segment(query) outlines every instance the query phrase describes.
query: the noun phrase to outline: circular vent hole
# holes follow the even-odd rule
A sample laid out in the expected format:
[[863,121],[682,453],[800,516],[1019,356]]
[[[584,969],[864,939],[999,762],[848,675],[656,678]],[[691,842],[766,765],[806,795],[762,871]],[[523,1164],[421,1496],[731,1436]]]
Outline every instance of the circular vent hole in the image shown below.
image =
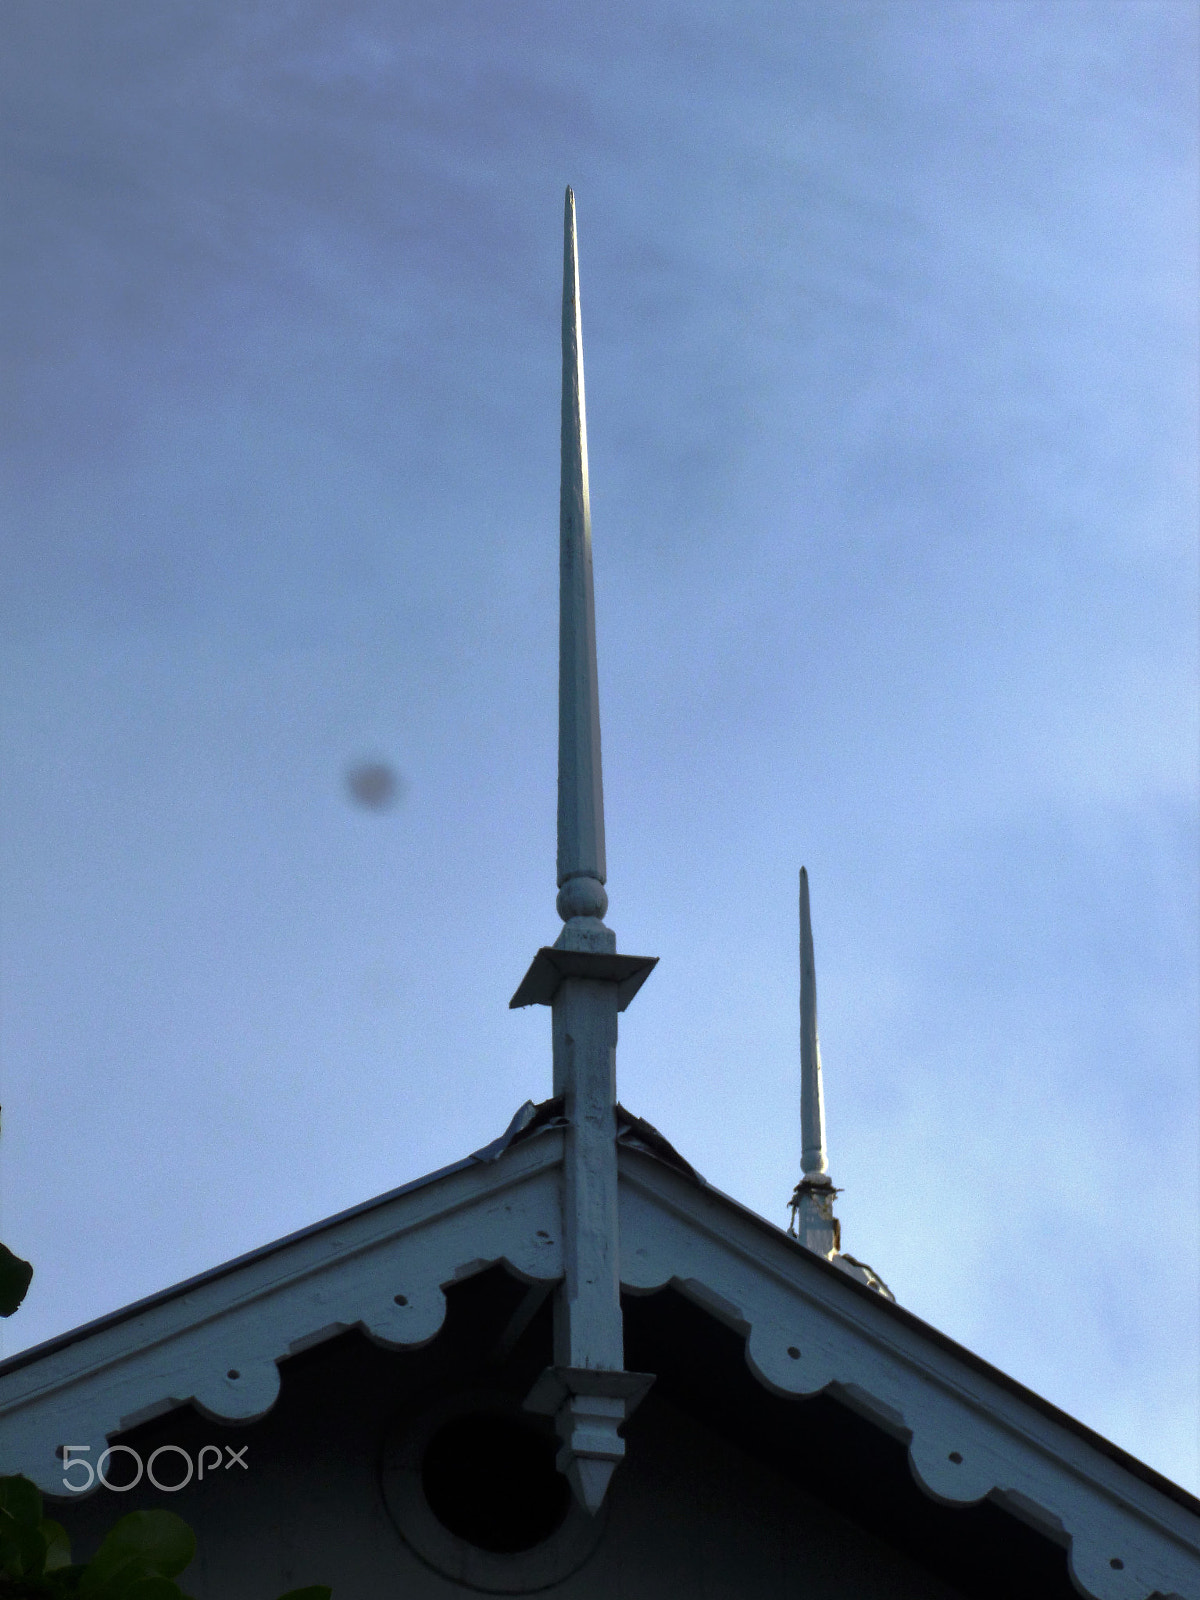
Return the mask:
[[395,1305],[402,1307],[408,1305],[408,1297],[402,1294],[397,1294],[393,1296]]
[[511,1554],[529,1550],[549,1539],[563,1523],[570,1505],[570,1487],[555,1466],[557,1440],[513,1418],[494,1413],[460,1417],[443,1426],[427,1444],[422,1464],[422,1487],[429,1507],[448,1532],[484,1551]]

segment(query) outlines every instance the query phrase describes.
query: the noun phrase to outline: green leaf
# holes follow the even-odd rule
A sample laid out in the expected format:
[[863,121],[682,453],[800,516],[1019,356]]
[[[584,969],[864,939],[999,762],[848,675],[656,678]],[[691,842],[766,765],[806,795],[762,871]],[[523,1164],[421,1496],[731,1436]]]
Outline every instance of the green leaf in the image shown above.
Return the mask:
[[5,1513],[19,1523],[36,1529],[42,1520],[42,1499],[40,1491],[30,1480],[20,1475],[0,1477],[0,1524]]
[[38,1579],[43,1572],[47,1551],[47,1542],[41,1530],[42,1497],[35,1485],[22,1475],[0,1477],[0,1573],[7,1579]]
[[0,1243],[0,1317],[10,1317],[18,1308],[25,1297],[33,1275],[33,1268],[30,1263],[17,1256],[4,1245]]
[[71,1566],[71,1550],[69,1537],[62,1525],[52,1519],[43,1519],[39,1526],[39,1530],[46,1544],[46,1553],[43,1571],[49,1572]]
[[291,1591],[279,1598],[279,1600],[331,1600],[332,1590],[329,1586],[317,1585]]
[[131,1513],[121,1518],[108,1533],[96,1555],[84,1570],[80,1587],[80,1595],[102,1597],[106,1600],[122,1600],[127,1589],[137,1581],[151,1577],[174,1578],[187,1567],[195,1554],[195,1536],[184,1520],[170,1511],[152,1510]]
[[47,1546],[37,1527],[16,1522],[6,1517],[6,1525],[0,1535],[0,1574],[10,1579],[37,1579],[42,1575]]

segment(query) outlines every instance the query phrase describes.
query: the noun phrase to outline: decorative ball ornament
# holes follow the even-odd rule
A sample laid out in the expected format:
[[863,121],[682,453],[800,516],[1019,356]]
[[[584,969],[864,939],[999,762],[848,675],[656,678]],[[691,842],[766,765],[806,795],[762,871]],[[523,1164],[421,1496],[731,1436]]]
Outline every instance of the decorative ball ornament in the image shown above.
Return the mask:
[[592,876],[575,876],[566,880],[559,890],[556,903],[558,912],[564,922],[579,917],[602,919],[608,907],[608,896],[602,883]]

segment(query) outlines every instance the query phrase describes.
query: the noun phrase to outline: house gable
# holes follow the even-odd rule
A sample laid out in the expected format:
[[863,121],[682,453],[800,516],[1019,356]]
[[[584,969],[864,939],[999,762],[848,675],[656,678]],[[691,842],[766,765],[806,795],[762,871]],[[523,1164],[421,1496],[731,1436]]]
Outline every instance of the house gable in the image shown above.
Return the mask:
[[[429,1422],[469,1411],[518,1407],[552,1353],[552,1306],[547,1296],[526,1316],[531,1289],[494,1267],[448,1289],[447,1314],[438,1336],[422,1348],[387,1350],[353,1329],[282,1363],[281,1397],[268,1415],[251,1425],[221,1428],[188,1407],[128,1431],[121,1439],[145,1461],[161,1448],[186,1451],[193,1461],[227,1438],[245,1454],[248,1471],[213,1471],[169,1501],[197,1530],[201,1558],[188,1586],[204,1600],[256,1600],[297,1583],[331,1581],[340,1600],[390,1592],[421,1600],[473,1592],[551,1592],[570,1600],[699,1593],[713,1600],[773,1600],[792,1594],[816,1600],[866,1593],[883,1600],[1067,1600],[1073,1592],[1064,1551],[995,1509],[992,1545],[979,1541],[987,1515],[937,1506],[919,1491],[906,1466],[903,1447],[832,1399],[782,1401],[749,1372],[741,1338],[671,1289],[633,1299],[627,1307],[631,1351],[653,1356],[660,1377],[627,1426],[628,1454],[597,1517],[571,1507],[586,1540],[559,1551],[540,1549],[498,1555],[449,1536],[431,1549],[402,1495],[407,1440],[427,1438]],[[823,1449],[852,1455],[859,1484],[839,1502],[818,1475],[796,1471],[818,1438]],[[57,1509],[82,1549],[96,1541],[112,1518],[116,1496],[102,1494]],[[502,1528],[512,1511],[501,1479],[488,1490]],[[142,1485],[121,1498],[122,1509],[165,1502]],[[912,1522],[914,1503],[927,1513],[915,1537],[897,1537],[899,1523]],[[548,1465],[557,1442],[546,1419],[530,1418],[546,1440]],[[873,1501],[863,1516],[863,1479],[871,1482]],[[470,1491],[460,1494],[459,1516],[470,1514]],[[892,1522],[878,1511],[899,1500]],[[164,1472],[176,1473],[179,1459],[166,1458]]]
[[[900,1600],[1065,1595],[1069,1582],[1094,1600],[1200,1600],[1200,1504],[895,1306],[881,1279],[842,1252],[825,1147],[808,883],[801,868],[802,1168],[791,1238],[708,1187],[656,1132],[616,1104],[617,1021],[655,961],[618,952],[608,925],[591,537],[574,195],[565,194],[560,536],[558,940],[539,950],[511,1003],[550,1006],[555,1100],[523,1107],[504,1136],[467,1160],[0,1366],[0,1462],[63,1497],[115,1452],[138,1476],[103,1484],[128,1509],[168,1492],[201,1533],[202,1564],[189,1585],[223,1600],[334,1578],[341,1600],[394,1591],[432,1599],[472,1591],[586,1596],[703,1594],[707,1599],[866,1594]],[[244,1481],[205,1430],[226,1427],[252,1434],[259,1469]],[[99,1494],[62,1512],[86,1541],[112,1510]],[[150,1463],[162,1452],[189,1472],[169,1489],[152,1477]]]
[[[1001,1510],[1065,1553],[1075,1585],[1098,1600],[1144,1600],[1150,1595],[1200,1597],[1200,1508],[1187,1496],[706,1184],[649,1126],[623,1113],[618,1148],[622,1288],[635,1363],[662,1377],[649,1418],[690,1392],[691,1426],[711,1427],[741,1450],[748,1445],[720,1421],[748,1371],[757,1391],[783,1403],[776,1426],[806,1459],[812,1420],[833,1404],[840,1438],[885,1438],[932,1506]],[[556,1101],[520,1112],[508,1134],[477,1157],[7,1364],[0,1372],[0,1444],[6,1468],[26,1471],[49,1493],[64,1494],[58,1444],[87,1445],[94,1463],[109,1442],[162,1420],[172,1438],[186,1407],[201,1421],[245,1426],[268,1414],[280,1395],[280,1373],[301,1374],[311,1353],[356,1331],[387,1352],[442,1346],[447,1300],[496,1268],[513,1287],[489,1358],[494,1366],[549,1313],[548,1292],[561,1278],[561,1118]],[[740,1356],[713,1365],[703,1408],[679,1378],[690,1352],[665,1335],[675,1297],[695,1308],[686,1345],[701,1345],[704,1325],[724,1329]],[[507,1377],[515,1407],[540,1368]],[[625,1428],[632,1458],[644,1427],[635,1417]],[[883,1499],[909,1493],[893,1475]],[[854,1435],[851,1415],[870,1431]]]
[[1190,1497],[897,1307],[714,1190],[635,1149],[620,1149],[622,1278],[626,1291],[649,1294],[669,1285],[745,1338],[745,1359],[762,1386],[784,1398],[830,1394],[906,1445],[911,1472],[927,1495],[946,1506],[969,1506],[989,1499],[1068,1549],[1072,1577],[1082,1592],[1102,1600],[1144,1600],[1148,1594],[1200,1596],[1200,1506]]
[[38,1349],[25,1352],[0,1367],[0,1456],[6,1472],[23,1472],[47,1492],[62,1494],[61,1446],[74,1445],[94,1462],[113,1436],[190,1402],[206,1417],[229,1423],[253,1421],[271,1409],[280,1393],[279,1362],[356,1326],[384,1347],[415,1348],[435,1338],[445,1317],[445,1287],[499,1261],[530,1283],[551,1284],[561,1276],[559,1177],[563,1136],[548,1128],[498,1159],[494,1150],[273,1245]]

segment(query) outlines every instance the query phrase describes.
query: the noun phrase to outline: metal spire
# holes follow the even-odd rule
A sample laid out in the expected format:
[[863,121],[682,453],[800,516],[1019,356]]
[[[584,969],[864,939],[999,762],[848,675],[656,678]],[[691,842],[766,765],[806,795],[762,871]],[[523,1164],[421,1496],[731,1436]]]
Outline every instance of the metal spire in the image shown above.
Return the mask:
[[652,1382],[651,1376],[624,1371],[620,1275],[615,1057],[618,1018],[655,964],[655,959],[617,954],[615,934],[602,921],[607,905],[603,806],[583,368],[574,196],[568,187],[565,200],[562,330],[562,401],[560,513],[560,617],[557,908],[564,925],[554,946],[541,948],[509,1005],[545,1004],[552,1008],[554,1095],[561,1099],[564,1130],[562,1209],[563,1278],[554,1295],[554,1364],[545,1370],[525,1403],[531,1409],[554,1417],[561,1444],[557,1462],[586,1510],[597,1512],[626,1446],[618,1430]]
[[889,1300],[896,1298],[873,1268],[842,1251],[840,1222],[834,1217],[833,1203],[838,1191],[828,1174],[822,1074],[818,1033],[815,965],[807,870],[801,866],[799,884],[800,958],[800,1001],[802,1177],[791,1199],[792,1222],[789,1231],[807,1248],[821,1255],[841,1270]]
[[821,1065],[817,1019],[815,965],[807,870],[801,865],[799,879],[800,958],[800,1011],[802,1178],[792,1198],[792,1229],[803,1245],[830,1259],[840,1247],[840,1227],[833,1214],[833,1200],[836,1192],[828,1173]]
[[568,187],[565,195],[563,280],[560,505],[560,623],[557,882],[560,889],[557,908],[564,921],[579,917],[602,919],[607,908],[605,846],[584,379],[574,192]]
[[818,1034],[815,964],[811,920],[808,877],[803,865],[800,870],[799,893],[800,935],[800,1036],[802,1089],[801,1110],[802,1132],[802,1172],[806,1178],[825,1177],[828,1172],[820,1050]]

